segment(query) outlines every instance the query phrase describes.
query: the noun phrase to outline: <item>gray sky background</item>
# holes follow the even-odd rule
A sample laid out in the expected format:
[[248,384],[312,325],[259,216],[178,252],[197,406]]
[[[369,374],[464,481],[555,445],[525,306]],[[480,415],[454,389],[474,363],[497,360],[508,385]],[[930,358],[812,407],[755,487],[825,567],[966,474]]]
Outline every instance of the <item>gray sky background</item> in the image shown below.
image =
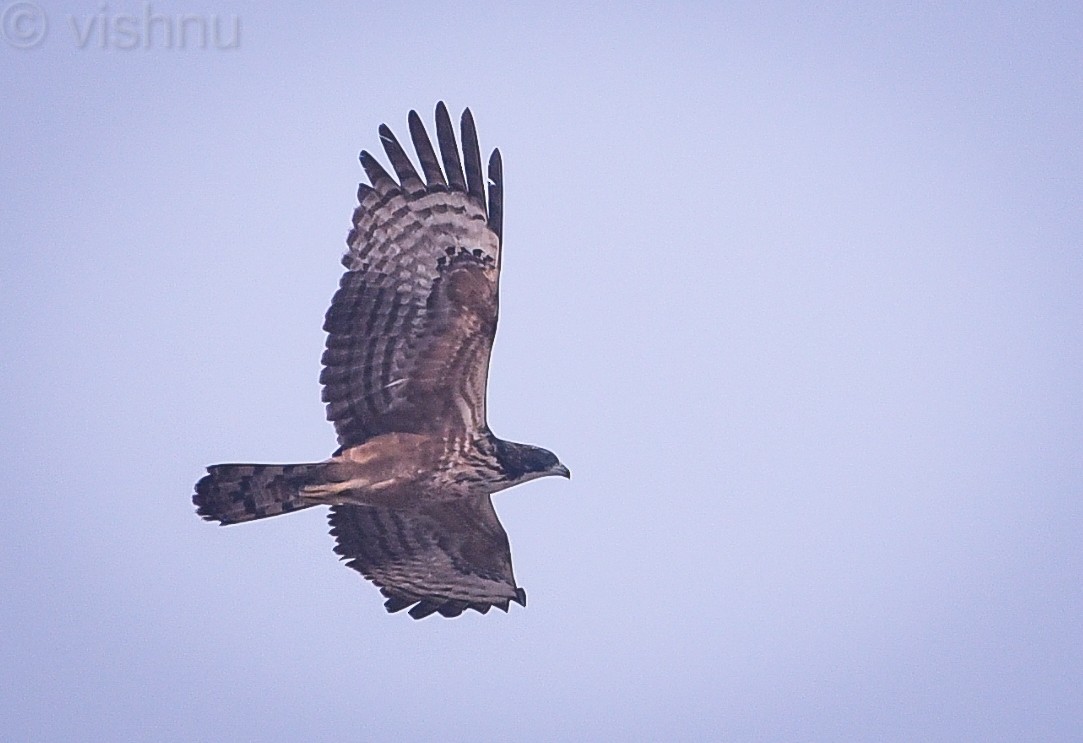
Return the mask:
[[[6,4],[0,51],[0,323],[4,538],[0,544],[0,737],[12,741],[571,740],[1077,740],[1083,725],[1083,341],[1083,13],[1077,3],[831,4],[550,5],[545,8],[369,4],[143,3],[41,2],[49,32],[33,49],[33,6]],[[542,480],[496,497],[530,608],[448,621],[386,615],[376,589],[336,561],[322,511],[220,530],[197,519],[189,501],[195,479],[214,461],[317,461],[335,448],[318,394],[323,315],[339,276],[363,148],[378,150],[381,121],[403,134],[411,107],[429,123],[438,100],[474,110],[484,150],[502,148],[507,188],[501,319],[489,388],[491,425],[500,436],[551,447],[574,471],[573,481]],[[146,14],[219,20],[226,42],[240,18],[237,48],[169,48],[160,27],[146,38]]]

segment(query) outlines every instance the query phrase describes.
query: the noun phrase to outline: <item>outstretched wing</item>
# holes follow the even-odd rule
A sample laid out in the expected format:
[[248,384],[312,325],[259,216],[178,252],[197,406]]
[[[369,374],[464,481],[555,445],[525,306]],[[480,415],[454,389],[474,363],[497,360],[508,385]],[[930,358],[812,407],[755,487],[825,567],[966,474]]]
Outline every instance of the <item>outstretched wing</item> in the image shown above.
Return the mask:
[[469,608],[485,614],[493,605],[505,611],[512,601],[525,606],[525,591],[515,585],[508,539],[487,495],[474,498],[436,501],[417,499],[416,506],[400,509],[350,505],[333,506],[330,513],[331,533],[337,540],[336,552],[352,567],[381,588],[388,611],[395,612],[414,605],[409,614],[417,620],[436,612],[448,617],[457,616]]
[[502,224],[502,175],[499,151],[494,150],[488,164],[489,185],[485,187],[475,126],[468,108],[461,117],[462,161],[448,111],[441,102],[436,109],[437,135],[443,169],[418,114],[409,112],[410,133],[423,172],[420,176],[389,128],[380,126],[381,141],[398,179],[391,177],[370,153],[362,151],[360,158],[372,186],[362,184],[343,263],[347,268],[326,317],[327,342],[321,379],[328,418],[333,421],[342,448],[354,446],[375,435],[392,432],[435,433],[458,427],[475,432],[486,428],[485,397],[489,358],[497,320],[497,295]]

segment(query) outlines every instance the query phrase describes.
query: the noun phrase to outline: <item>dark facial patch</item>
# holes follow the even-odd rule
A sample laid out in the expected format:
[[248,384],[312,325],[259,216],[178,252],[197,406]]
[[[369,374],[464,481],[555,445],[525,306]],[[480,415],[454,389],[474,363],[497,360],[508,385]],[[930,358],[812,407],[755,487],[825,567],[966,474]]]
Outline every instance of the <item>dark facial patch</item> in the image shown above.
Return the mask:
[[497,457],[501,466],[509,480],[515,480],[529,473],[546,471],[558,464],[558,459],[553,453],[543,448],[496,439],[496,445]]

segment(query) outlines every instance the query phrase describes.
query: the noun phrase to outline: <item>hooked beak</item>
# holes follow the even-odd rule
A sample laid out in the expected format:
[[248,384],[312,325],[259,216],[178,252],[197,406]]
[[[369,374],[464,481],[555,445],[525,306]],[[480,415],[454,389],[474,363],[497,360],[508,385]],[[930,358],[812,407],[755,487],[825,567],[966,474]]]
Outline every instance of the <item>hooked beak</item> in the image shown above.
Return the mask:
[[568,468],[562,464],[559,464],[553,469],[552,474],[561,476],[567,479],[570,479],[571,475]]

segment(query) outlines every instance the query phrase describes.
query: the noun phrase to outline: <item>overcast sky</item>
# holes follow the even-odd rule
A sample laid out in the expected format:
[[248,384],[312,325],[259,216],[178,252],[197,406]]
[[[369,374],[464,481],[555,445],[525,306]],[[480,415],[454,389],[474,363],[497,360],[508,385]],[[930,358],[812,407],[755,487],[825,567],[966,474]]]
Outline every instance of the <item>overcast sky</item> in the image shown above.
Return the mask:
[[[0,3],[0,453],[5,468],[0,549],[0,738],[13,741],[580,740],[1077,740],[1083,723],[1083,15],[1078,3],[797,4],[473,5],[453,10],[379,3],[293,4],[113,1]],[[430,123],[436,100],[472,108],[484,150],[502,148],[507,192],[501,316],[489,386],[490,425],[499,436],[552,448],[575,477],[537,481],[495,497],[529,607],[450,620],[385,614],[377,590],[335,560],[323,508],[225,529],[198,520],[190,503],[193,483],[215,461],[319,461],[336,447],[318,395],[323,314],[337,284],[364,148],[378,150],[380,122],[404,136],[411,107]]]

